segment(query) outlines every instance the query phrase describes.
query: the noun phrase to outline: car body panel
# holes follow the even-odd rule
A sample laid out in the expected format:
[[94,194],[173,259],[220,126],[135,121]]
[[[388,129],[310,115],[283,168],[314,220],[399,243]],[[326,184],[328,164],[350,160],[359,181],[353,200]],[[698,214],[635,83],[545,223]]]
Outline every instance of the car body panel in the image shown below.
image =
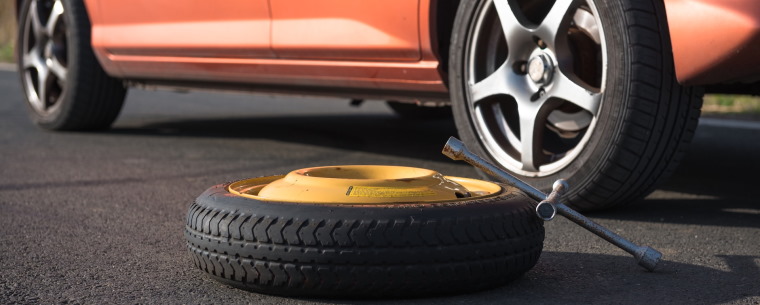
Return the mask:
[[[395,2],[409,2],[415,5],[402,4],[412,12],[403,16],[407,22],[381,22],[372,10],[359,11],[354,5],[339,12],[346,18],[353,13],[353,20],[375,20],[340,41],[317,46],[314,39],[311,43],[314,48],[322,50],[314,55],[288,46],[280,49],[284,56],[294,58],[277,58],[270,44],[260,42],[265,36],[259,28],[247,38],[237,42],[230,34],[218,34],[215,26],[206,32],[209,18],[201,10],[195,9],[180,17],[173,13],[168,16],[159,16],[160,12],[139,17],[128,16],[139,15],[139,10],[125,8],[134,2],[123,0],[104,1],[86,0],[93,27],[93,47],[104,68],[110,75],[126,79],[191,81],[196,82],[232,82],[242,84],[279,85],[352,88],[433,93],[448,92],[438,70],[439,63],[432,53],[428,12],[418,8],[431,6],[429,0],[410,1],[400,0]],[[403,37],[395,40],[398,44],[379,50],[378,43],[361,38],[368,32],[387,37]],[[233,1],[224,4],[248,11],[261,9],[268,1],[256,0],[256,5],[242,1]],[[166,37],[185,30],[193,35],[178,34],[198,37],[196,45]],[[297,33],[315,22],[306,23],[283,28],[277,34]],[[366,41],[362,48],[347,46],[350,39]],[[256,53],[243,53],[246,42],[250,48],[260,51]],[[181,3],[173,0],[159,0],[155,3]],[[391,9],[384,9],[385,18],[394,13]],[[269,32],[270,26],[261,22],[261,28]],[[281,39],[285,46],[296,42]],[[116,11],[128,17],[114,17]],[[232,25],[222,19],[219,24]],[[216,45],[215,38],[220,37],[220,45]],[[246,36],[236,30],[235,36]],[[251,19],[264,16],[252,14]],[[337,3],[350,0],[331,0]],[[378,6],[384,1],[374,0]],[[228,36],[230,43],[223,43]],[[330,25],[321,30],[330,30]],[[179,4],[165,4],[173,7]],[[281,19],[288,20],[287,14]],[[349,56],[344,58],[334,54]],[[233,11],[229,9],[220,12]]]
[[167,55],[185,57],[254,58],[271,58],[275,56],[270,47],[271,36],[269,8],[267,0],[228,0],[222,5],[202,0],[177,1],[173,0],[119,0],[99,1],[87,0],[88,9],[97,17],[93,19],[93,44],[96,49],[105,48],[109,54],[122,55],[160,56]]
[[760,20],[760,6],[756,0],[666,0],[665,3],[669,26],[677,77],[680,83],[687,85],[705,85],[709,84],[760,81]]
[[[93,25],[93,47],[105,70],[112,76],[135,80],[165,80],[262,85],[283,85],[309,87],[436,93],[446,93],[445,72],[437,55],[436,16],[436,0],[368,0],[364,1],[342,0],[309,1],[293,0],[232,0],[217,6],[206,1],[142,0],[85,0]],[[760,7],[751,0],[665,0],[677,78],[681,84],[700,85],[739,82],[758,82],[760,76],[760,43]]]
[[291,0],[270,0],[272,15],[272,47],[278,58],[297,59],[316,59],[390,61],[420,61],[419,23],[418,1],[402,0],[331,0],[313,1]]

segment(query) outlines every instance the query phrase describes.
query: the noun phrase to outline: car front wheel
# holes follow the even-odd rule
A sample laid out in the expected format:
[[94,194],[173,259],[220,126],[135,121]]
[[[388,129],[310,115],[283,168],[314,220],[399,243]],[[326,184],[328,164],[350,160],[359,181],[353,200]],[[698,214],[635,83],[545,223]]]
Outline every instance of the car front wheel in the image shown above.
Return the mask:
[[682,87],[676,82],[663,4],[659,1],[620,0],[608,1],[589,0],[585,1],[559,0],[554,1],[480,0],[461,2],[454,27],[450,55],[450,84],[455,120],[462,139],[476,152],[487,157],[520,178],[547,192],[555,179],[566,178],[572,187],[566,199],[575,208],[588,210],[608,208],[628,203],[652,191],[660,180],[672,172],[695,130],[701,104],[701,92],[696,88]]

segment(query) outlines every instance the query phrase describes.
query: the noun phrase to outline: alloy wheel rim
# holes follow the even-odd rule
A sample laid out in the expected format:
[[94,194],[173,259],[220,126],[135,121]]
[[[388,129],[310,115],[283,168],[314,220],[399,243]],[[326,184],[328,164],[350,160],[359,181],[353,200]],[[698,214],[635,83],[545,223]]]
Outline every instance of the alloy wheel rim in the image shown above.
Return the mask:
[[465,83],[468,112],[483,146],[496,161],[514,173],[531,177],[548,176],[566,167],[579,155],[593,132],[603,100],[607,58],[603,31],[593,2],[566,0],[544,1],[493,0],[484,2],[478,9],[469,33],[470,42],[466,47]]
[[31,1],[23,31],[20,55],[20,63],[28,102],[34,111],[43,116],[55,111],[61,104],[64,93],[68,71],[68,62],[67,29],[63,14],[65,9],[61,0],[45,1]]

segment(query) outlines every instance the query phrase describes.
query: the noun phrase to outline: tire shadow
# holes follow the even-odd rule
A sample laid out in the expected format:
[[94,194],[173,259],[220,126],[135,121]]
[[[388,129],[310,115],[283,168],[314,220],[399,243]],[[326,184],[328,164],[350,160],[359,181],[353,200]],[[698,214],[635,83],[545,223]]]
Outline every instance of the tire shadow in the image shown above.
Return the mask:
[[406,300],[360,301],[330,300],[307,300],[312,302],[338,304],[503,304],[667,304],[718,304],[730,302],[746,302],[749,297],[756,301],[760,296],[760,267],[754,262],[760,260],[760,256],[720,256],[729,268],[727,271],[683,263],[663,261],[655,273],[647,272],[636,265],[630,257],[594,254],[559,252],[544,252],[537,265],[521,278],[505,286],[491,290],[465,295]]

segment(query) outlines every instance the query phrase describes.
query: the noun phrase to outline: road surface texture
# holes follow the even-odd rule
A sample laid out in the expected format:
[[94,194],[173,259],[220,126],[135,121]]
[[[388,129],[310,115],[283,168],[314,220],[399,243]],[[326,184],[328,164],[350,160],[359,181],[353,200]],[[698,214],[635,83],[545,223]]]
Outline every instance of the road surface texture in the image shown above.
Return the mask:
[[629,255],[561,217],[546,224],[545,250],[536,266],[523,277],[504,287],[472,294],[408,300],[343,300],[272,297],[231,288],[210,279],[194,267],[186,248],[183,233],[186,211],[193,199],[211,185],[242,178],[286,173],[294,169],[315,166],[349,164],[377,164],[413,166],[434,169],[449,175],[478,177],[469,165],[448,160],[439,152],[448,137],[456,133],[452,121],[409,122],[395,117],[383,103],[367,103],[359,108],[348,107],[348,100],[259,96],[239,94],[131,91],[122,114],[111,130],[93,133],[47,132],[29,122],[15,72],[0,70],[0,303],[81,304],[125,303],[268,304],[388,303],[435,304],[593,304],[759,304],[760,300],[760,131],[758,124],[705,120],[700,126],[688,156],[671,179],[651,195],[632,206],[609,212],[589,214],[591,218],[633,241],[662,251],[665,259],[657,273],[645,272]]

